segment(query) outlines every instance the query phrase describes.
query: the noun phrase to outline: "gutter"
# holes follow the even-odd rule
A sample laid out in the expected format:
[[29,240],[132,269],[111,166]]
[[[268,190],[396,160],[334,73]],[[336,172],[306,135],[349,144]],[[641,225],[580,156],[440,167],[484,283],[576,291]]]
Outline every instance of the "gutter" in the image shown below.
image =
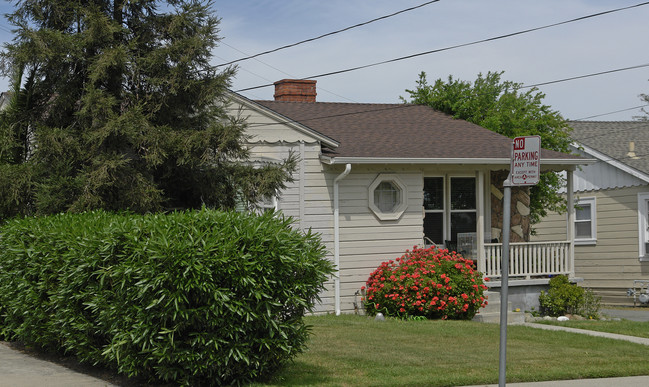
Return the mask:
[[[359,164],[405,164],[409,165],[416,164],[421,164],[436,165],[443,164],[466,165],[492,165],[509,167],[511,163],[511,158],[416,158],[398,157],[394,158],[386,157],[343,157],[321,156],[320,159],[324,164],[333,165],[350,163]],[[575,158],[571,159],[561,159],[541,158],[541,166],[546,165],[565,167],[570,166],[586,165],[596,163],[596,159]]]
[[334,280],[335,313],[337,316],[341,314],[340,301],[340,238],[339,215],[339,182],[349,174],[351,170],[351,164],[346,164],[345,169],[341,174],[334,179],[333,190],[334,188],[334,264],[337,274]]

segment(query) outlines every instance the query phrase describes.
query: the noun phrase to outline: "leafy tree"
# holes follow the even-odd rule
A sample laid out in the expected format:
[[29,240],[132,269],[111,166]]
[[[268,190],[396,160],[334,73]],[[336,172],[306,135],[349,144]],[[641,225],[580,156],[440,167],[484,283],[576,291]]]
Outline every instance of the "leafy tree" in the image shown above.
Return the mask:
[[[511,138],[532,135],[541,135],[542,148],[569,153],[571,140],[569,136],[570,130],[561,115],[542,102],[545,95],[534,88],[523,92],[519,83],[501,80],[502,72],[490,72],[484,77],[481,73],[473,83],[454,79],[451,75],[446,82],[438,78],[432,86],[428,84],[425,72],[421,72],[415,90],[406,90],[410,95],[410,100],[401,99],[407,102],[431,106],[435,109],[451,115],[456,118],[466,120]],[[557,191],[566,184],[558,173],[547,172],[541,174],[539,184],[532,187],[530,192],[531,206],[530,220],[532,224],[537,223],[550,211],[565,212],[566,202]]]
[[15,28],[15,36],[0,55],[2,75],[12,77],[12,100],[0,116],[0,218],[23,214],[44,214],[100,208],[111,210],[127,209],[139,213],[174,208],[218,207],[233,208],[238,200],[254,203],[284,187],[296,165],[295,157],[291,156],[281,164],[255,168],[248,160],[244,119],[227,113],[227,90],[236,68],[230,67],[220,70],[210,64],[211,53],[219,41],[218,30],[219,20],[212,11],[213,5],[210,0],[93,0],[80,2],[67,0],[14,0],[15,10],[6,17]]
[[[635,117],[633,117],[641,121],[649,121],[649,110],[645,107],[644,106],[641,110],[646,115]],[[649,94],[640,94],[640,99],[644,102],[649,105]]]

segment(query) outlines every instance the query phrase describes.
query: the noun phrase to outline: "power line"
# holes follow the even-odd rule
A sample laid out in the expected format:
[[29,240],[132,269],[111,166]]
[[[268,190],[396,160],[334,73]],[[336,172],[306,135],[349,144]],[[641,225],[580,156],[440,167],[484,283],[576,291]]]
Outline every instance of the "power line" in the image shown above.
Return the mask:
[[[273,66],[256,58],[254,58],[257,62],[281,73],[292,78],[296,77],[285,72],[284,71]],[[351,102],[357,102],[350,99],[330,91],[323,88],[319,88],[319,89],[337,97],[347,100]],[[254,75],[269,82],[273,82],[272,81],[241,66],[237,66],[242,70]],[[237,48],[222,41],[221,43],[245,55],[249,55],[242,51]],[[224,59],[219,57],[219,59]]]
[[382,20],[410,11],[420,8],[433,3],[439,2],[441,0],[433,0],[422,4],[401,10],[391,14],[386,15],[364,22],[331,32],[315,37],[307,39],[301,41],[276,48],[235,60],[225,63],[217,65],[217,67],[224,66],[251,59],[263,55],[275,52],[302,44],[310,42],[350,30],[356,28],[370,24],[374,22]]
[[[350,72],[381,65],[411,59],[417,57],[445,51],[493,41],[533,32],[558,26],[576,22],[621,11],[648,5],[649,2],[645,2],[634,5],[596,13],[564,21],[511,33],[471,42],[450,46],[443,48],[421,52],[405,56],[350,68],[330,72],[302,78],[300,79],[313,79]],[[236,92],[242,92],[272,86],[274,84],[267,84],[238,90]]]
[[578,119],[572,120],[570,121],[583,121],[599,117],[618,113],[633,110],[640,109],[645,107],[649,107],[649,103],[648,105],[642,105],[630,108],[623,109],[610,112],[591,116],[586,117]]
[[608,74],[623,71],[629,70],[646,67],[649,67],[649,63],[638,65],[628,67],[594,73],[578,76],[551,81],[528,85],[521,86],[521,88],[529,88],[558,83],[573,80]]
[[335,114],[320,116],[316,116],[308,118],[299,118],[299,122],[297,119],[289,119],[285,121],[266,123],[250,124],[249,127],[257,127],[268,126],[277,124],[296,123],[302,124],[305,122],[314,121],[323,119],[334,118],[353,115],[371,113],[392,110],[416,107],[421,105],[409,104],[376,104],[379,105],[388,105],[377,108],[368,109],[366,110]]
[[[339,114],[313,117],[304,119],[300,119],[300,122],[344,116],[367,113],[388,110],[404,108],[418,105],[407,103],[400,105],[388,104],[384,107],[348,113],[343,113]],[[632,66],[623,68],[584,75],[560,79],[527,86],[522,86],[518,89],[533,87],[540,85],[551,84],[570,81],[572,80],[601,75],[620,71],[633,69],[645,66],[649,66],[649,64],[644,65]],[[576,120],[565,120],[568,121],[578,121],[617,113],[649,106],[648,104],[606,113],[596,115]],[[252,124],[256,127],[261,126],[273,125],[277,123],[266,123],[262,124]],[[279,123],[290,123],[295,122],[294,120],[289,120]],[[596,137],[601,135],[596,135]]]

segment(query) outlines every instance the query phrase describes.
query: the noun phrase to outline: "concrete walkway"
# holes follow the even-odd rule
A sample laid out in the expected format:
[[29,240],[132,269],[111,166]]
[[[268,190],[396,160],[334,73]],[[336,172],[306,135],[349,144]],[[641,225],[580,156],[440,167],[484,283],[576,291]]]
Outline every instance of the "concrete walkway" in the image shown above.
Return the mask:
[[[599,379],[579,379],[575,380],[553,381],[534,382],[526,383],[507,383],[507,386],[524,387],[645,387],[649,386],[649,376],[640,376],[636,377],[603,378]],[[464,387],[497,387],[498,384],[466,386]]]
[[102,380],[75,371],[55,363],[39,359],[10,347],[5,343],[0,342],[0,387],[97,387],[114,386],[114,385]]

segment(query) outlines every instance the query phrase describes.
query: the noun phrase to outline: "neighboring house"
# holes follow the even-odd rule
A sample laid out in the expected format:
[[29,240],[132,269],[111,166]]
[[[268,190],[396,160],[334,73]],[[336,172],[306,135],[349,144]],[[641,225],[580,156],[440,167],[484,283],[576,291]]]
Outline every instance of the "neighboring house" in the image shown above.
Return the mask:
[[[574,149],[586,157],[597,159],[596,163],[574,172],[574,194],[578,205],[575,224],[575,275],[584,279],[583,286],[590,288],[603,297],[603,302],[615,304],[628,304],[634,300],[627,296],[627,289],[632,288],[634,280],[649,280],[649,121],[604,122],[600,121],[574,121],[568,123],[573,129]],[[542,221],[536,228],[538,240],[562,239],[566,236],[565,217],[553,214]]]
[[[371,273],[381,262],[399,257],[409,248],[433,244],[457,248],[476,260],[479,270],[496,279],[490,286],[499,287],[502,216],[502,185],[510,165],[512,140],[484,128],[423,106],[403,104],[317,103],[315,81],[300,80],[283,80],[275,83],[275,101],[252,101],[232,92],[230,108],[231,114],[246,118],[252,160],[264,162],[286,158],[293,151],[300,159],[294,182],[278,194],[275,204],[278,210],[296,218],[296,227],[312,230],[320,234],[339,270],[337,276],[322,296],[321,312],[350,312],[361,306],[360,290]],[[529,198],[527,188],[514,188],[512,194],[512,227],[511,238],[513,242],[512,277],[519,285],[546,285],[548,275],[563,273],[572,276],[571,240],[565,239],[558,243],[529,243]],[[587,160],[580,157],[542,149],[541,170],[567,171],[568,175]]]

